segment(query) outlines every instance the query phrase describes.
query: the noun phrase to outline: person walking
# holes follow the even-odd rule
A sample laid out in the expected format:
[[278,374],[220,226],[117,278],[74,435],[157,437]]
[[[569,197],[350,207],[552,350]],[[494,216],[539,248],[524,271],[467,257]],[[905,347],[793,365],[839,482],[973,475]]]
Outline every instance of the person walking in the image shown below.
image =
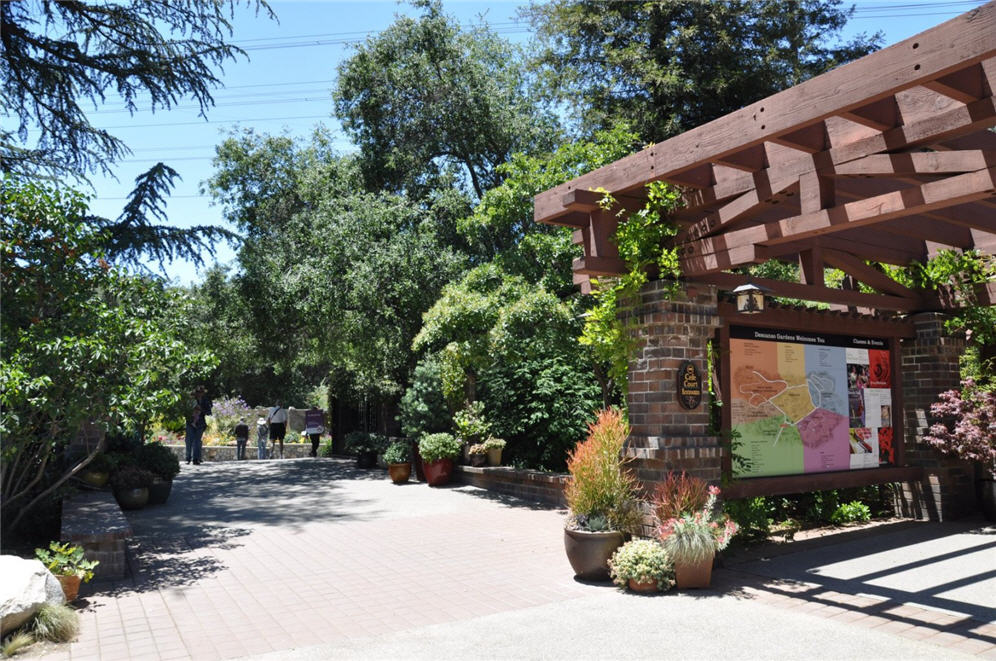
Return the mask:
[[319,408],[312,406],[309,410],[305,412],[305,431],[311,442],[312,446],[310,456],[317,458],[321,434],[324,433],[324,412]]
[[279,458],[284,459],[283,446],[286,433],[286,425],[288,417],[287,409],[282,408],[280,400],[277,400],[276,405],[270,408],[267,418],[269,426],[269,436],[271,443],[271,459],[276,453],[274,452],[276,442],[279,441]]
[[257,428],[257,447],[258,449],[257,458],[261,460],[263,459],[267,459],[267,446],[269,438],[269,426],[265,417],[259,417],[256,422]]
[[203,434],[207,426],[206,416],[210,414],[212,405],[211,399],[207,395],[205,386],[198,386],[192,394],[193,401],[191,411],[187,420],[185,441],[186,459],[187,464],[199,465],[201,463]]
[[245,417],[241,417],[234,429],[234,434],[236,438],[237,448],[237,460],[244,460],[249,436],[249,428],[247,423]]

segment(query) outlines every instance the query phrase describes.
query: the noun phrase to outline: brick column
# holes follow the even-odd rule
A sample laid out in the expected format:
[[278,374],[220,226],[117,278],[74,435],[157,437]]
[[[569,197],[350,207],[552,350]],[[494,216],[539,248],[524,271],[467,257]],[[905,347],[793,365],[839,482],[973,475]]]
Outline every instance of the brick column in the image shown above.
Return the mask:
[[902,389],[905,430],[905,464],[924,467],[924,477],[920,482],[904,483],[897,495],[897,513],[903,516],[943,521],[977,510],[974,491],[974,468],[970,463],[940,454],[922,440],[932,421],[929,408],[943,391],[960,387],[959,358],[966,348],[964,340],[949,336],[944,329],[945,316],[938,313],[919,313],[912,316],[916,333],[915,338],[903,341],[901,349]]
[[650,488],[670,470],[683,471],[717,483],[722,477],[722,453],[719,436],[711,434],[708,395],[704,392],[701,404],[693,410],[683,409],[676,397],[678,368],[683,360],[692,360],[702,377],[704,391],[707,375],[707,346],[719,325],[716,287],[710,285],[682,284],[678,294],[668,298],[666,281],[649,282],[641,291],[637,305],[625,313],[636,325],[634,331],[641,344],[629,369],[628,411],[631,430],[627,453],[634,458],[632,466],[638,478]]

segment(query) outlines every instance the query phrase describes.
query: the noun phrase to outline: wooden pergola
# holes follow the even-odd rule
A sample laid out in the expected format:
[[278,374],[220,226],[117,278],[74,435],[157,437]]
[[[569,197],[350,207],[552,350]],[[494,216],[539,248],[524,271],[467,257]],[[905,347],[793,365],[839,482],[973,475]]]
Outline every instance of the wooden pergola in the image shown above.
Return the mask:
[[[684,278],[729,289],[749,281],[731,269],[774,259],[799,262],[801,284],[752,278],[778,295],[861,309],[904,312],[940,309],[952,304],[936,293],[913,290],[898,283],[867,262],[903,265],[925,260],[943,249],[975,250],[996,254],[996,77],[996,2],[990,2],[921,34],[819,76],[535,196],[535,221],[575,228],[574,239],[585,251],[573,266],[575,283],[590,292],[590,276],[620,275],[625,269],[612,240],[622,209],[636,210],[645,206],[647,183],[663,180],[680,187],[684,206],[672,216],[681,228],[676,240]],[[847,273],[844,288],[829,288],[824,282],[824,267],[836,267]],[[996,282],[978,288],[979,302],[996,303]],[[595,190],[608,190],[618,203],[612,210],[597,206],[604,194]],[[858,292],[857,281],[878,293]]]

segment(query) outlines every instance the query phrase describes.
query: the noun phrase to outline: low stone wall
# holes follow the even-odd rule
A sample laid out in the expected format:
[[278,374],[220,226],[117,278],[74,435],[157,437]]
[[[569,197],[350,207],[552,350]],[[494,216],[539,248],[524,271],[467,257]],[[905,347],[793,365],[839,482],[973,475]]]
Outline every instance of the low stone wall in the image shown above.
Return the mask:
[[491,491],[560,507],[566,506],[564,491],[568,477],[567,475],[507,467],[474,467],[462,465],[454,468],[453,481],[467,484]]
[[96,578],[121,578],[127,573],[126,540],[134,534],[112,493],[108,491],[81,492],[62,501],[61,539],[83,546],[86,559],[101,563],[93,570]]
[[[204,445],[202,449],[202,462],[236,461],[236,445],[226,446]],[[284,443],[284,458],[302,458],[310,456],[311,448],[311,443]],[[185,446],[181,444],[166,445],[177,457],[182,464],[185,460]],[[246,460],[257,460],[256,440],[250,439],[246,449]]]

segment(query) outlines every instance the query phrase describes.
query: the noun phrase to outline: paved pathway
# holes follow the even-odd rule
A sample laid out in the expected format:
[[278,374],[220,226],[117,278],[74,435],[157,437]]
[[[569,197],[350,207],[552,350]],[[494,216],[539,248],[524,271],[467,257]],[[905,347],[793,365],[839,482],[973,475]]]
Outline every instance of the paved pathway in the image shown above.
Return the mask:
[[45,655],[53,659],[222,659],[258,656],[271,659],[414,658],[585,659],[715,657],[746,659],[937,658],[996,659],[996,529],[976,524],[905,524],[831,546],[829,540],[778,549],[776,557],[744,556],[714,573],[714,589],[643,597],[573,580],[563,549],[561,512],[467,487],[429,488],[423,484],[392,485],[382,471],[356,471],[346,461],[304,459],[203,465],[180,473],[168,504],[128,514],[136,534],[132,580],[86,585],[80,640]]

